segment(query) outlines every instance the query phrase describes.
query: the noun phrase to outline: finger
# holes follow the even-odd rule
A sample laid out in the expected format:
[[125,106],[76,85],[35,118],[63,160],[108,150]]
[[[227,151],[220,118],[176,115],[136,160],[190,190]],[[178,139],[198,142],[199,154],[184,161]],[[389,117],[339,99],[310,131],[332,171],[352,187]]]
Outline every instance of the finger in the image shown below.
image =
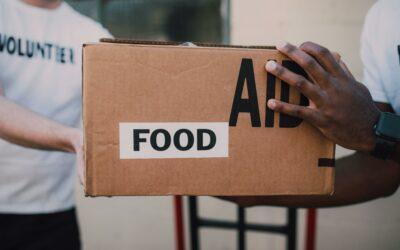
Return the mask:
[[84,186],[85,184],[85,166],[83,154],[83,148],[82,151],[81,151],[77,153],[78,163],[78,174],[80,182],[80,184]]
[[82,167],[80,166],[78,169],[78,174],[79,180],[81,185],[84,185],[84,175]]
[[325,81],[327,77],[327,73],[326,72],[318,62],[311,56],[305,52],[301,50],[295,46],[289,43],[283,42],[285,43],[280,44],[276,46],[279,51],[287,56],[294,61],[305,70],[308,74],[317,84],[321,85],[321,83],[325,82]]
[[348,68],[346,64],[342,59],[341,61],[341,55],[337,52],[331,52],[336,61],[338,62],[342,69],[346,74],[348,76],[354,79],[355,79],[353,75],[349,69]]
[[348,68],[346,64],[345,64],[341,59],[339,63],[342,68],[347,76],[353,78],[351,79],[355,79],[355,78],[351,72]]
[[322,99],[320,93],[320,88],[316,85],[307,80],[306,78],[291,71],[280,65],[271,59],[266,65],[266,70],[280,79],[285,82],[299,90],[303,94],[311,100],[318,106],[321,104]]
[[302,106],[283,102],[274,99],[270,99],[267,104],[270,109],[281,113],[300,118],[314,125],[315,126],[319,126],[322,124],[320,119],[316,110],[311,109],[307,107]]
[[84,185],[83,177],[82,173],[79,173],[79,185],[80,183],[83,187]]
[[326,71],[332,74],[337,75],[343,73],[339,64],[335,58],[330,51],[326,48],[322,46],[312,42],[304,42],[300,47],[301,50],[309,54],[317,60],[323,67]]
[[84,173],[81,171],[80,170],[79,177],[79,181],[82,186],[85,186],[85,182]]
[[341,55],[337,52],[332,52],[331,51],[332,55],[337,62],[340,62],[341,58]]

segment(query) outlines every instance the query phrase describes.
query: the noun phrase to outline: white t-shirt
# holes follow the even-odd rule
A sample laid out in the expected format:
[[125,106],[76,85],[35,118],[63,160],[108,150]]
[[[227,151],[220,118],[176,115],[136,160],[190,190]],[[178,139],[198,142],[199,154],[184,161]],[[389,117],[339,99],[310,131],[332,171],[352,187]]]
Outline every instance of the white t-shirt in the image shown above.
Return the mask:
[[[53,10],[44,9],[28,5],[18,0],[0,0],[0,82],[7,98],[24,107],[65,125],[79,127],[81,118],[81,53],[82,43],[97,41],[101,37],[112,37],[102,26],[77,12],[65,3]],[[76,176],[75,161],[75,155],[66,153],[36,150],[22,147],[0,140],[0,213],[44,213],[64,210],[74,206],[74,194],[73,190]]]
[[400,0],[380,0],[372,7],[367,15],[361,39],[361,56],[364,66],[364,83],[369,89],[374,100],[378,102],[389,103],[399,115],[400,111]]

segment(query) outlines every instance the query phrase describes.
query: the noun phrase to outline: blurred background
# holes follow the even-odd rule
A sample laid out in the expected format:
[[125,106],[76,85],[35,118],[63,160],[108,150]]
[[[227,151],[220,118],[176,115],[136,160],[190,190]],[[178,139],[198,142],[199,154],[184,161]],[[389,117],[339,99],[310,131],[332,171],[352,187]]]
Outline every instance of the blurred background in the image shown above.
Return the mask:
[[[362,81],[362,66],[359,54],[359,40],[364,18],[368,10],[375,1],[371,0],[306,0],[247,0],[117,0],[74,0],[68,1],[76,10],[101,22],[114,36],[142,40],[163,40],[226,43],[242,45],[273,45],[282,39],[298,45],[309,40],[317,42],[339,53],[358,79]],[[77,201],[84,247],[85,250],[134,249],[175,249],[173,202],[171,197],[137,197],[85,198],[81,186],[77,185]],[[320,209],[317,214],[316,249],[332,250],[349,249],[355,250],[400,249],[400,195],[398,191],[394,196],[354,206],[331,209]],[[201,249],[237,249],[237,234],[236,230],[200,229]],[[203,217],[232,221],[237,219],[237,208],[233,204],[208,197],[200,197],[199,202],[199,213]],[[275,224],[280,225],[286,223],[286,208],[256,207],[246,209],[246,222]],[[246,232],[246,249],[287,249],[285,235]],[[305,210],[299,209],[297,213],[297,249],[304,249],[305,225]],[[187,203],[185,199],[186,238],[187,250],[190,244],[187,220]],[[336,152],[338,157],[352,153],[339,147]]]

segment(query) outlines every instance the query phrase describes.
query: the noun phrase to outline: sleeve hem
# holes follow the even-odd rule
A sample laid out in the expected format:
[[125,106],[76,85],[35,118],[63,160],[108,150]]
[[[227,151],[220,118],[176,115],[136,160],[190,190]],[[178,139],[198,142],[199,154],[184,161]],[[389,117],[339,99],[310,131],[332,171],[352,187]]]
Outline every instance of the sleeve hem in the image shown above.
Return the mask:
[[384,92],[378,91],[376,91],[370,90],[371,95],[374,101],[376,102],[389,103],[389,102]]

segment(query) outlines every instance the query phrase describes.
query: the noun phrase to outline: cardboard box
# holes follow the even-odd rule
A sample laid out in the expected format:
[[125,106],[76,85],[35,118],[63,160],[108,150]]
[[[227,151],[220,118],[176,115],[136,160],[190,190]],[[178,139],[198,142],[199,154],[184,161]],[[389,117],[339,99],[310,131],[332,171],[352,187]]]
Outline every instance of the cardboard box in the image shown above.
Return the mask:
[[266,72],[264,67],[267,60],[275,60],[296,72],[305,74],[299,67],[271,47],[218,46],[201,44],[197,47],[184,47],[171,43],[149,43],[119,40],[105,40],[96,44],[86,44],[83,49],[83,108],[86,168],[86,194],[92,196],[137,195],[295,195],[329,194],[333,193],[334,171],[334,144],[326,139],[321,133],[308,124],[296,118],[273,112],[266,107],[266,100],[273,97],[295,103],[307,104],[308,100],[296,91]]

